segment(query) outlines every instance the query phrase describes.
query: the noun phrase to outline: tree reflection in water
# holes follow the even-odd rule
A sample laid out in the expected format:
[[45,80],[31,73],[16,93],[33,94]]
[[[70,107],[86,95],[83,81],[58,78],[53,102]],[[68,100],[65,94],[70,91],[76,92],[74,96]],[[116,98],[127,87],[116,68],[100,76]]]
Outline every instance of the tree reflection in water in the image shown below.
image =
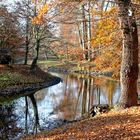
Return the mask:
[[64,88],[62,93],[64,94],[63,97],[59,103],[55,106],[54,110],[58,112],[62,112],[64,118],[69,120],[70,119],[75,119],[77,116],[80,117],[87,115],[89,115],[90,109],[93,105],[108,104],[109,106],[113,106],[117,101],[119,97],[118,95],[116,97],[116,94],[119,94],[119,92],[115,89],[117,89],[119,85],[118,82],[113,81],[101,78],[90,77],[86,77],[82,75],[74,76],[76,75],[67,75],[64,77]]
[[34,134],[35,132],[35,134],[40,130],[39,117],[37,105],[36,100],[34,96],[34,94],[31,94],[25,97],[25,133],[28,134],[28,121],[29,111],[28,106],[29,108],[28,103],[28,97],[29,97],[32,103],[34,114],[34,120],[33,129],[32,133]]
[[15,106],[14,102],[13,104],[7,105],[0,105],[0,139],[2,140],[6,140],[18,137],[19,133],[23,132],[21,131],[23,130],[17,127],[17,123],[16,122],[18,118],[17,117],[14,112]]
[[[16,114],[15,111],[16,102],[12,102],[11,104],[4,105],[0,105],[0,139],[3,140],[14,139],[18,138],[21,133],[23,133],[23,129],[21,125],[17,124],[19,119],[20,119],[20,116],[17,116],[20,114]],[[32,103],[34,114],[34,121],[33,123],[35,124],[32,124],[33,128],[32,133],[37,133],[37,132],[40,128],[39,122],[39,118],[37,106],[36,99],[34,98],[34,94],[32,94],[27,97],[25,97],[25,112],[22,112],[23,114],[25,113],[25,134],[26,134],[30,131],[28,130],[29,128],[31,133],[31,129],[28,125],[29,111],[28,101],[28,97],[29,97]]]

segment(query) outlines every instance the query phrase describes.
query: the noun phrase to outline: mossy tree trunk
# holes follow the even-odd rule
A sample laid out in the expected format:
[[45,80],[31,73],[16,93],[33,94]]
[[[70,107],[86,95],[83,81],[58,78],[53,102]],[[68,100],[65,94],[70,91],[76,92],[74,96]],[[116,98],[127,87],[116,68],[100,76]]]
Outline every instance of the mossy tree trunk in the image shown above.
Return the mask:
[[31,69],[32,70],[36,67],[39,55],[40,41],[40,39],[37,39],[36,42],[35,52],[35,56],[32,62],[30,70]]
[[121,94],[119,106],[123,108],[127,108],[128,107],[137,105],[137,88],[138,70],[138,38],[136,22],[134,15],[134,12],[131,4],[131,0],[116,0],[117,4],[118,2],[120,20],[121,24],[123,39],[122,59],[122,61],[120,74],[121,90]]
[[29,69],[34,70],[37,64],[38,59],[39,55],[40,43],[41,40],[39,36],[39,28],[37,25],[35,28],[35,43],[36,41],[35,46],[35,51],[34,58],[32,62],[31,67],[31,68]]

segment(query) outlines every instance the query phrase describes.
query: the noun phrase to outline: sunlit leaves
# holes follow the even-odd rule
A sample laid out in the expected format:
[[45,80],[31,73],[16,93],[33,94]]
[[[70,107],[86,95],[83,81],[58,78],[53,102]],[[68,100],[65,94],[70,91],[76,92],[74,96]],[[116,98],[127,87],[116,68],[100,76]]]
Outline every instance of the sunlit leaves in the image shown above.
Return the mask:
[[37,16],[35,16],[32,20],[32,24],[43,24],[44,20],[44,14],[46,14],[48,10],[48,3],[44,4],[39,10]]
[[78,47],[74,47],[70,49],[68,53],[70,60],[82,60],[83,56],[83,52],[82,48]]
[[82,49],[83,48],[77,47],[69,47],[65,50],[64,48],[59,48],[58,50],[58,47],[56,51],[58,51],[56,53],[64,59],[75,60],[82,60],[83,58],[83,53],[84,53]]
[[140,2],[140,0],[132,0],[133,3],[139,4]]
[[98,12],[93,14],[97,14],[98,17],[100,17],[100,19],[98,23],[97,21],[96,28],[97,29],[93,30],[95,35],[95,33],[97,34],[93,37],[92,42],[93,46],[99,45],[101,44],[105,45],[109,45],[110,41],[111,43],[116,34],[115,32],[119,27],[118,21],[115,15],[116,15],[117,11],[117,8],[113,8],[108,11],[100,13]]
[[40,17],[45,14],[48,10],[48,4],[46,2],[45,6],[44,4],[40,10],[39,9],[38,16]]
[[43,24],[43,16],[37,16],[32,19],[32,24],[37,24],[38,25]]
[[121,43],[121,38],[120,34],[121,34],[119,27],[119,22],[117,16],[118,9],[114,7],[112,8],[111,8],[107,11],[94,11],[93,15],[94,14],[95,16],[96,14],[99,19],[96,24],[95,28],[93,31],[94,37],[93,35],[92,42],[91,42],[94,49],[100,55],[96,56],[95,62],[97,63],[96,67],[101,70],[106,69],[112,70],[111,69],[115,70],[115,69],[119,70],[120,63],[120,59]]

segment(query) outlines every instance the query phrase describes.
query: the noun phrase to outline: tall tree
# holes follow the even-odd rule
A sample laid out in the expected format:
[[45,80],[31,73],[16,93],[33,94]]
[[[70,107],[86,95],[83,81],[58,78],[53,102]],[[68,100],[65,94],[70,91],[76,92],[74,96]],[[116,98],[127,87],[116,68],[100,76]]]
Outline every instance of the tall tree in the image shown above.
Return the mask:
[[120,20],[121,24],[122,33],[123,37],[123,41],[122,58],[121,70],[120,73],[121,91],[120,106],[124,108],[132,106],[137,105],[137,88],[138,70],[138,40],[137,27],[135,18],[134,14],[134,10],[132,6],[131,0],[116,0],[117,4],[118,2]]
[[83,25],[82,30],[82,36],[83,40],[82,38],[83,42],[83,46],[84,54],[84,59],[87,60],[88,60],[88,46],[87,45],[88,35],[87,28],[88,30],[87,25],[87,21],[85,11],[85,4],[83,4],[82,7],[82,21],[83,19],[82,24],[83,24],[82,27]]
[[25,20],[26,18],[25,32],[25,41],[26,39],[25,44],[25,57],[24,64],[27,64],[28,60],[28,56],[29,50],[30,39],[29,34],[30,36],[29,31],[29,26],[32,24],[29,23],[30,21],[28,13],[29,15],[29,7],[30,1],[28,0],[27,3],[28,4],[26,9],[27,13],[26,17]]
[[33,30],[32,32],[33,25],[31,23],[31,18],[33,15],[33,7],[31,1],[32,0],[23,0],[15,2],[15,12],[17,13],[19,21],[20,21],[20,25],[22,30],[22,35],[24,38],[24,42],[23,47],[25,48],[24,59],[24,64],[27,64],[28,62],[29,55],[32,43]]
[[31,70],[32,70],[36,67],[38,58],[39,56],[40,45],[41,46],[40,44],[43,31],[44,33],[44,29],[41,25],[43,24],[43,18],[44,14],[48,11],[48,4],[46,2],[42,1],[42,4],[45,4],[42,6],[43,7],[38,10],[38,8],[41,2],[36,0],[35,0],[34,5],[34,19],[33,17],[32,22],[34,25],[34,32],[35,48],[35,53],[31,66]]

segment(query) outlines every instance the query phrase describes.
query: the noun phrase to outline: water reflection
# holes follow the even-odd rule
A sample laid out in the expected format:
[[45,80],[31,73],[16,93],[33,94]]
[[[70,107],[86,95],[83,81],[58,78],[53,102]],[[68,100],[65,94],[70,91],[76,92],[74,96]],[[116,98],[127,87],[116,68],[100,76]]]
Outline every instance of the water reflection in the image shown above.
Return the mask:
[[29,97],[32,103],[33,110],[34,114],[34,124],[32,125],[33,127],[33,133],[32,131],[33,134],[38,132],[40,130],[39,117],[37,104],[36,100],[34,96],[34,94],[32,94],[30,95],[25,97],[25,134],[28,134],[28,121],[29,111],[28,106],[29,108],[28,103],[28,97]]
[[17,115],[15,115],[14,111],[15,107],[15,103],[8,105],[0,105],[0,139],[3,140],[8,140],[10,138],[15,138],[19,136],[19,132],[20,133],[22,132],[22,128],[21,130],[17,125],[17,121],[18,119]]
[[[8,119],[6,119],[4,125],[6,130],[7,126],[13,128],[23,129],[25,130],[21,133],[35,133],[40,131],[43,129],[50,129],[62,124],[66,120],[70,121],[81,117],[89,113],[90,108],[94,105],[103,104],[107,104],[111,106],[112,106],[118,102],[120,90],[119,83],[107,79],[91,77],[85,77],[82,75],[71,75],[55,74],[63,79],[63,83],[60,83],[54,86],[38,91],[38,92],[27,97],[22,97],[14,101],[13,104],[7,106],[12,108],[11,109],[11,114],[7,114]],[[4,132],[3,124],[1,122],[0,125],[0,134],[4,137],[12,135],[13,135],[17,133],[11,133],[11,131],[5,131],[8,133],[6,134],[2,133]],[[3,116],[5,115],[2,111],[2,110],[6,112],[6,107],[2,106],[1,107],[1,108],[5,108],[0,110],[0,118],[7,118]],[[14,122],[12,126],[10,123],[6,122],[6,120],[9,120],[13,122]],[[15,119],[15,117],[12,117],[12,113],[13,114],[19,119]],[[14,119],[15,121],[12,120]]]
[[[118,102],[120,90],[118,82],[107,80],[108,79],[90,77],[86,78],[81,76],[82,77],[78,77],[70,75],[64,77],[64,83],[62,84],[57,85],[59,89],[62,89],[59,92],[58,90],[54,93],[58,95],[60,94],[61,95],[61,99],[57,99],[60,101],[54,105],[54,109],[57,113],[58,115],[58,112],[61,112],[61,116],[58,117],[63,118],[64,118],[69,120],[77,118],[89,113],[90,108],[94,105],[105,104],[109,104],[107,105],[112,106]],[[61,88],[59,87],[62,86]]]

